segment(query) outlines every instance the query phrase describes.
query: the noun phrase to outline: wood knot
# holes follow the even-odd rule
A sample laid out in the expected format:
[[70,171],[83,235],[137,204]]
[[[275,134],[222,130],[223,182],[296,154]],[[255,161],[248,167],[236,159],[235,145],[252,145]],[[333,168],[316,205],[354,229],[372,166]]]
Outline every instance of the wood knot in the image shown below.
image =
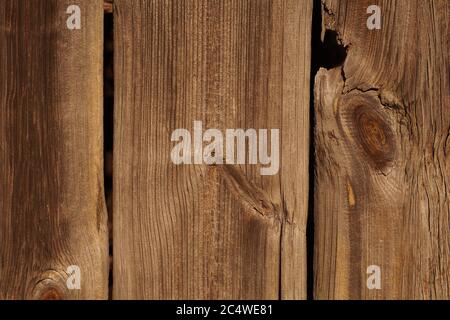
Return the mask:
[[38,298],[40,300],[63,300],[62,295],[57,288],[52,287],[50,287],[45,290],[45,292],[44,290]]
[[33,300],[63,300],[67,299],[68,295],[66,283],[66,278],[67,276],[64,272],[51,269],[44,272],[35,280],[31,290],[31,296],[28,297]]
[[393,161],[395,152],[395,140],[391,129],[387,122],[383,118],[381,114],[377,113],[374,109],[365,106],[361,106],[355,109],[355,122],[357,130],[357,136],[362,147],[378,171],[386,167]]

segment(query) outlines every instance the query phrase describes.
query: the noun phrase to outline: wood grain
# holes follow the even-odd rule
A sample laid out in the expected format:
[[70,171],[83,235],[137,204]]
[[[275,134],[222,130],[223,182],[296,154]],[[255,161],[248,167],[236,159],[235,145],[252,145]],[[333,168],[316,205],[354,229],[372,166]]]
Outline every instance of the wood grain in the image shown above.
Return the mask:
[[[102,84],[103,12],[102,1],[80,0],[76,2],[81,8],[82,30],[67,30],[67,8],[73,1],[48,0],[44,1],[19,1],[0,1],[0,227],[0,299],[90,299],[107,298],[107,232],[103,190],[102,111]],[[67,269],[71,265],[79,265],[81,273],[81,290],[69,290],[66,285]]]
[[[449,2],[444,0],[429,1],[409,0],[387,1],[362,1],[326,0],[323,9],[323,29],[335,30],[342,45],[347,46],[347,57],[343,65],[329,70],[321,69],[315,80],[316,144],[315,241],[315,297],[319,299],[450,299],[450,260],[449,215],[450,161],[449,44]],[[382,30],[369,31],[366,26],[366,8],[374,3],[382,8]],[[366,286],[368,265],[381,266],[381,290],[368,290]]]
[[[116,88],[115,111],[114,198],[114,298],[163,299],[249,299],[306,298],[306,259],[305,236],[308,184],[308,155],[310,44],[312,1],[284,0],[254,0],[208,1],[204,0],[170,1],[119,0],[114,2],[115,26],[115,80]],[[192,129],[194,120],[202,120],[205,128],[216,128],[223,131],[227,128],[279,128],[282,139],[280,172],[273,176],[260,176],[260,165],[174,165],[170,159],[172,131],[178,128]]]

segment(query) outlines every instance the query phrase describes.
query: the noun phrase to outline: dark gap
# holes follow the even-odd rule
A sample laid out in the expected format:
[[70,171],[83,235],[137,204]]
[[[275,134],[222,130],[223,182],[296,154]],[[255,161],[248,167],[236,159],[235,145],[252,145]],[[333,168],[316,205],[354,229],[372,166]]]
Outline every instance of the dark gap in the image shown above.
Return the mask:
[[329,69],[335,68],[343,65],[347,56],[347,51],[348,47],[341,44],[337,32],[333,30],[327,29],[324,36],[324,40],[322,44],[321,52],[320,57],[322,60],[319,66]]
[[112,294],[112,286],[113,282],[112,271],[112,256],[113,252],[112,231],[112,226],[113,192],[113,148],[114,110],[114,72],[113,68],[114,64],[113,57],[114,43],[113,20],[113,14],[105,10],[104,21],[104,105],[104,176],[105,196],[108,215],[109,253],[109,297],[111,300]]
[[322,30],[322,4],[321,0],[314,0],[313,5],[312,30],[311,39],[311,67],[310,90],[310,129],[309,178],[309,199],[308,203],[307,234],[307,299],[311,300],[314,299],[314,239],[315,235],[314,216],[314,205],[315,183],[316,172],[315,161],[315,130],[316,124],[314,104],[314,93],[315,77],[320,68],[332,69],[343,65],[347,56],[347,51],[348,47],[343,45],[340,41],[337,32],[329,29],[325,30],[324,41],[321,40]]
[[315,123],[314,100],[314,87],[315,77],[321,65],[323,52],[323,45],[321,41],[322,15],[321,17],[321,0],[314,0],[313,5],[312,30],[311,37],[311,64],[310,87],[310,138],[309,161],[309,176],[308,211],[306,235],[307,235],[307,299],[311,301],[314,297],[313,295],[314,279],[313,263],[314,257],[314,191],[315,187],[314,183],[315,171],[315,138],[314,133]]

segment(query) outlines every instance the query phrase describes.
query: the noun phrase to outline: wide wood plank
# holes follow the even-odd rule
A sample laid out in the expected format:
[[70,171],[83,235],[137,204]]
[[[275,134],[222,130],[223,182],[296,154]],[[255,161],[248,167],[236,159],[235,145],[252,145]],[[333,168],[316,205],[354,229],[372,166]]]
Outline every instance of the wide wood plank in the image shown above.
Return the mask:
[[[103,12],[102,1],[82,0],[75,1],[81,10],[81,29],[69,30],[66,23],[70,15],[65,12],[74,1],[57,0],[35,1],[0,1],[0,288],[0,299],[90,299],[107,298],[108,258],[106,220],[103,191],[102,112],[102,84]],[[78,277],[69,266],[79,266],[80,290],[75,278],[71,278],[67,287],[68,276]]]
[[[118,0],[114,2],[115,26],[115,72],[114,215],[113,298],[188,299],[247,299],[306,298],[306,261],[305,232],[307,209],[308,173],[310,43],[312,0],[238,0],[222,1],[192,0],[181,1],[171,0]],[[172,147],[171,134],[175,129],[186,128],[192,132],[194,121],[202,121],[204,129],[215,128],[224,133],[227,128],[280,129],[280,167],[277,175],[261,176],[261,164],[175,165],[170,158]]]
[[[315,297],[321,299],[450,299],[450,240],[449,236],[450,138],[449,41],[450,2],[445,0],[425,1],[416,0],[380,1],[365,1],[326,0],[322,11],[324,29],[335,30],[342,45],[347,46],[347,56],[343,65],[327,70],[322,68],[315,79],[316,143],[315,244]],[[374,4],[381,8],[382,22],[380,30],[366,28],[367,8]],[[381,273],[381,289],[369,289],[367,283],[369,266],[379,266]]]

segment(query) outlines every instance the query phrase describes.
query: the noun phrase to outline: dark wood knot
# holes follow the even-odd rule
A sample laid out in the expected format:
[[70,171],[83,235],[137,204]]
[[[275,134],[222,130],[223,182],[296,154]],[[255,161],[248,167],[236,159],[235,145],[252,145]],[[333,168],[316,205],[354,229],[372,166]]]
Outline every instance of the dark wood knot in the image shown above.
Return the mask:
[[356,108],[355,109],[355,122],[357,130],[357,135],[359,142],[369,158],[377,170],[381,170],[389,165],[394,160],[395,150],[395,141],[394,136],[390,127],[386,120],[384,120],[382,115],[374,110],[376,109],[365,106],[361,106]]
[[41,294],[39,298],[39,300],[62,300],[62,294],[57,290],[59,289],[52,287],[46,288]]

